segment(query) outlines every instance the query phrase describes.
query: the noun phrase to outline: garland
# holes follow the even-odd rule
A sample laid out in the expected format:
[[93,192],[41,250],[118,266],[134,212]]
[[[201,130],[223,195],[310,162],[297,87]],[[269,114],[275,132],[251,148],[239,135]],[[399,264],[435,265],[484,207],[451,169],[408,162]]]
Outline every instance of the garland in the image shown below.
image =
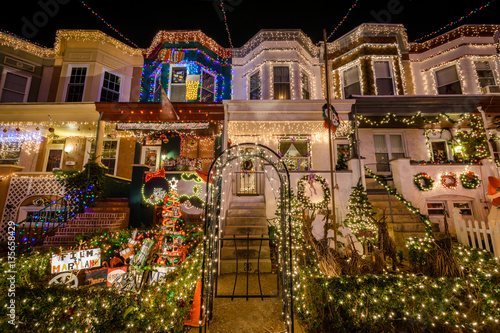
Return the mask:
[[[328,204],[330,200],[330,190],[328,184],[324,178],[318,175],[314,174],[309,174],[311,175],[306,175],[299,180],[297,186],[297,198],[299,202],[303,204],[305,208],[312,209],[324,209]],[[310,190],[316,192],[316,189],[312,186],[315,181],[320,183],[323,191],[323,200],[318,203],[313,203],[310,199],[310,195],[305,194],[305,183],[310,184]]]
[[455,173],[445,173],[440,176],[440,180],[443,187],[455,190],[456,188],[457,190],[458,182],[457,177]]
[[414,183],[419,190],[422,191],[428,191],[432,189],[435,181],[426,173],[422,172],[417,174],[414,177]]
[[460,175],[460,180],[463,187],[467,189],[477,189],[480,185],[480,180],[478,175],[476,175],[473,171],[469,171],[461,174]]

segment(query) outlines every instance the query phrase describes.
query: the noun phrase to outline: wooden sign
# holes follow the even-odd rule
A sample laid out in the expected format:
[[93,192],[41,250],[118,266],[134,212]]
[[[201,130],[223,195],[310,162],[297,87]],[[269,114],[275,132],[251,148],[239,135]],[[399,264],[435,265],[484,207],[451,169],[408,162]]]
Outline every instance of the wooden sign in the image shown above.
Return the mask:
[[108,269],[107,280],[107,286],[110,287],[115,280],[121,275],[126,273],[127,271],[127,266],[121,266],[123,267],[110,268]]
[[107,282],[108,268],[102,268],[102,269],[86,272],[85,277],[85,285],[88,285],[92,287],[97,287],[106,286]]
[[101,266],[101,251],[98,247],[97,249],[82,250],[63,253],[59,255],[53,255],[51,259],[51,273],[54,274],[67,271],[96,268]]
[[175,270],[175,267],[169,266],[154,266],[152,272],[150,280],[150,284],[160,283],[160,285],[163,281],[163,277],[174,270]]

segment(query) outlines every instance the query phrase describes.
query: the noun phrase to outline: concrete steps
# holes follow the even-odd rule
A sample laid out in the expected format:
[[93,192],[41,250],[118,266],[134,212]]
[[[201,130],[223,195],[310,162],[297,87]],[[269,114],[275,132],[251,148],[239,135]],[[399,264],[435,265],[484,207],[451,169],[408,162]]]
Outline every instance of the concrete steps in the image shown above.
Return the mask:
[[[223,238],[233,238],[236,240],[223,240],[220,255],[220,273],[222,274],[238,272],[255,272],[258,270],[262,273],[271,272],[271,266],[269,241],[253,240],[247,240],[247,238],[268,237],[268,230],[266,216],[266,204],[263,196],[238,196],[233,198],[226,215],[226,223],[223,233]],[[236,267],[236,261],[238,261],[238,267]],[[260,252],[260,262],[259,259],[259,250]]]

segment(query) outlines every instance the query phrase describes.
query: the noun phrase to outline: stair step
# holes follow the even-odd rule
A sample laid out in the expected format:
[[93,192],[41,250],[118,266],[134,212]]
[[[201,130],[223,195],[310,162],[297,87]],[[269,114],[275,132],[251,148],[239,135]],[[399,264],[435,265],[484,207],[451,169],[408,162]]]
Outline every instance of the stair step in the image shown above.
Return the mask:
[[247,273],[247,269],[249,273],[256,273],[258,268],[261,273],[270,273],[272,268],[271,259],[261,259],[260,262],[256,259],[249,259],[248,262],[249,265],[246,266],[247,260],[238,260],[238,265],[236,265],[236,259],[230,259],[226,260],[221,260],[220,265],[220,274],[234,273],[236,272],[236,268],[238,268],[238,273]]
[[264,202],[231,202],[229,209],[265,209],[266,207],[266,203]]
[[[425,232],[425,226],[423,223],[419,223],[415,222],[416,223],[394,223],[393,226],[393,231],[396,232]],[[439,231],[439,224],[433,223],[432,228],[433,231]]]
[[258,226],[267,226],[267,221],[266,217],[237,217],[231,216],[233,217],[227,217],[226,221],[226,225],[229,226],[245,225]]
[[[247,246],[247,242],[249,246],[260,246],[261,243],[264,244],[270,240],[249,240],[247,241],[247,236],[236,235],[233,239],[233,235],[226,235],[222,237],[226,239],[222,241],[222,247],[234,248],[236,241],[236,245],[238,248]],[[269,238],[268,234],[264,234],[264,238]],[[253,235],[253,237],[258,236],[256,237],[260,237],[260,235]],[[252,238],[252,235],[250,235],[250,238]],[[230,240],[226,240],[229,238],[230,238]],[[231,240],[234,239],[236,240]]]
[[98,207],[90,207],[85,209],[85,213],[129,213],[130,209],[128,206],[100,206]]
[[261,260],[264,259],[270,259],[270,254],[269,241],[263,241],[263,247],[257,246],[249,246],[247,251],[246,243],[245,245],[238,245],[238,248],[236,250],[234,247],[224,246],[221,250],[221,260],[232,259],[236,259],[236,253],[240,262],[245,262],[248,254],[249,259],[257,259],[259,256],[259,248],[260,250],[260,256]]
[[240,225],[236,226],[231,225],[231,226],[227,225],[225,228],[224,233],[224,237],[230,237],[233,235],[239,236],[237,235],[245,236],[249,233],[250,237],[254,237],[257,235],[268,235],[268,230],[267,226],[244,225]]
[[256,196],[235,196],[232,198],[232,202],[243,202],[247,203],[252,202],[265,202],[265,199],[263,195],[260,195]]
[[227,213],[227,217],[266,217],[266,211],[263,209],[229,209]]

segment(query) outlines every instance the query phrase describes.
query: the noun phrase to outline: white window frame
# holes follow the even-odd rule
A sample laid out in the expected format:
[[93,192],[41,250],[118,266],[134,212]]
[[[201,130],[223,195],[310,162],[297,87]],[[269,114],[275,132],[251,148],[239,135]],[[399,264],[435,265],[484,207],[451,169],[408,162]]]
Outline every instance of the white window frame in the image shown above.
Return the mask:
[[28,99],[31,85],[32,76],[24,73],[24,72],[6,67],[3,67],[2,76],[1,74],[0,83],[0,102],[3,95],[3,91],[5,82],[6,81],[7,73],[9,73],[27,78],[27,82],[26,84],[25,91],[23,99],[23,103],[26,103]]
[[493,85],[498,85],[498,81],[496,75],[494,65],[494,63],[489,60],[475,60],[474,63],[474,67],[477,79],[477,83],[479,88],[482,89],[481,84],[480,78],[478,72],[477,64],[482,62],[488,64],[492,73],[493,83]]
[[[200,88],[200,101],[202,100],[202,96],[203,90],[213,93],[213,100],[210,102],[215,102],[217,97],[216,95],[217,89],[217,77],[211,73],[205,70],[202,70],[200,74],[201,75],[200,79],[201,83]],[[204,88],[203,76],[203,72],[213,77],[214,81],[213,91]]]
[[[293,98],[292,83],[293,78],[292,77],[292,73],[291,66],[288,64],[274,64],[272,67],[272,73],[271,71],[272,79],[273,99],[274,100],[282,100],[276,97],[275,84],[288,84],[289,89],[290,97],[289,99],[282,99],[285,100],[292,100]],[[288,82],[276,82],[275,79],[274,69],[277,67],[284,67],[288,68],[288,72],[289,78]],[[261,85],[262,83],[262,78],[261,80]]]
[[[92,141],[86,140],[85,153],[84,161],[82,167],[87,164],[90,159],[90,157],[93,153],[92,146]],[[115,138],[117,139],[105,139],[103,140],[103,144],[104,146],[104,141],[117,141],[116,155],[115,159],[115,163],[113,176],[116,176],[118,160],[119,156],[120,142],[120,138]]]
[[71,74],[73,68],[85,68],[87,69],[85,78],[84,87],[82,94],[82,102],[85,101],[85,94],[87,86],[87,81],[89,74],[89,64],[68,64],[66,74],[65,83],[62,97],[61,102],[66,102],[67,95],[68,91],[68,85],[70,84]]
[[[443,86],[452,84],[459,81],[461,93],[463,96],[464,92],[463,84],[461,81],[458,65],[457,63],[448,66],[444,66],[440,68],[438,68],[433,71],[435,83],[436,85],[436,93],[439,95],[446,95],[444,94],[440,94],[439,91],[440,86],[438,81],[437,72],[453,67],[454,67],[457,74],[458,81],[456,81],[442,85]],[[455,95],[459,95],[461,94],[457,94]]]
[[431,159],[434,161],[436,161],[432,147],[432,143],[435,142],[444,142],[445,146],[446,156],[446,160],[452,160],[454,156],[453,157],[453,153],[450,148],[448,144],[448,140],[446,139],[438,138],[440,139],[429,139],[429,142],[431,146]]
[[[253,72],[249,75],[248,82],[248,100],[262,100],[262,72],[259,70]],[[258,88],[260,91],[260,98],[258,99],[251,99],[251,95],[253,91],[252,89],[251,91],[251,86],[252,76],[257,75],[255,74],[259,75],[260,80],[260,84]]]
[[156,166],[150,169],[151,172],[157,171],[160,169],[161,155],[161,146],[151,146],[143,145],[141,148],[141,164],[145,164],[146,154],[146,149],[154,150],[157,151]]
[[[186,90],[187,88],[187,77],[188,73],[187,69],[187,65],[170,64],[169,74],[168,97],[171,101],[172,98],[171,94],[172,90],[172,88],[171,90],[172,85],[181,85],[183,84],[176,83],[172,83],[173,69],[176,68],[184,68],[186,72],[186,76],[185,83],[182,85],[186,86]],[[183,99],[187,100],[185,95]],[[186,92],[187,94],[187,89]]]
[[[396,85],[394,72],[393,69],[393,62],[392,60],[378,59],[374,58],[372,61],[372,66],[374,78],[376,93],[377,91],[377,95],[379,95],[377,84],[377,80],[378,78],[376,74],[375,67],[375,63],[378,62],[384,62],[388,64],[389,72],[392,84],[393,89],[393,93],[392,97],[398,94]],[[380,77],[380,79],[387,79],[390,77]],[[384,96],[392,96],[390,95],[381,95]]]
[[344,78],[345,72],[355,67],[357,67],[358,77],[358,82],[360,86],[360,94],[363,95],[363,88],[361,74],[361,69],[360,64],[355,64],[344,69],[340,72],[341,76],[340,74],[341,87],[342,91],[341,92],[344,99],[348,97],[349,96],[345,96],[345,80]]
[[[300,91],[301,99],[306,100],[310,100],[311,98],[311,81],[309,76],[304,70],[300,70]],[[302,86],[302,78],[305,77],[307,78],[307,93],[309,94],[309,98],[305,99],[303,95]]]
[[47,164],[49,156],[50,151],[53,150],[60,150],[62,151],[61,155],[61,159],[59,167],[55,169],[61,169],[64,156],[64,149],[65,143],[57,144],[53,144],[51,143],[46,146],[44,156],[43,172],[50,172],[52,171],[47,171]]
[[[393,158],[392,146],[390,140],[390,136],[393,135],[398,135],[402,138],[401,139],[403,151],[403,156],[407,158],[407,152],[404,138],[404,134],[400,132],[373,132],[372,135],[373,137],[376,135],[384,135],[385,137],[385,141],[388,157],[388,164],[390,164],[390,162]],[[374,149],[373,153],[375,158],[375,162],[378,167],[378,163],[376,157],[375,146],[375,142],[374,137],[373,139]],[[389,171],[376,171],[383,173]]]
[[99,90],[99,101],[101,101],[102,93],[103,86],[104,82],[105,73],[107,72],[120,78],[120,82],[119,93],[118,91],[119,97],[118,102],[122,102],[122,96],[123,88],[124,76],[114,71],[103,68],[102,70],[100,83]]

